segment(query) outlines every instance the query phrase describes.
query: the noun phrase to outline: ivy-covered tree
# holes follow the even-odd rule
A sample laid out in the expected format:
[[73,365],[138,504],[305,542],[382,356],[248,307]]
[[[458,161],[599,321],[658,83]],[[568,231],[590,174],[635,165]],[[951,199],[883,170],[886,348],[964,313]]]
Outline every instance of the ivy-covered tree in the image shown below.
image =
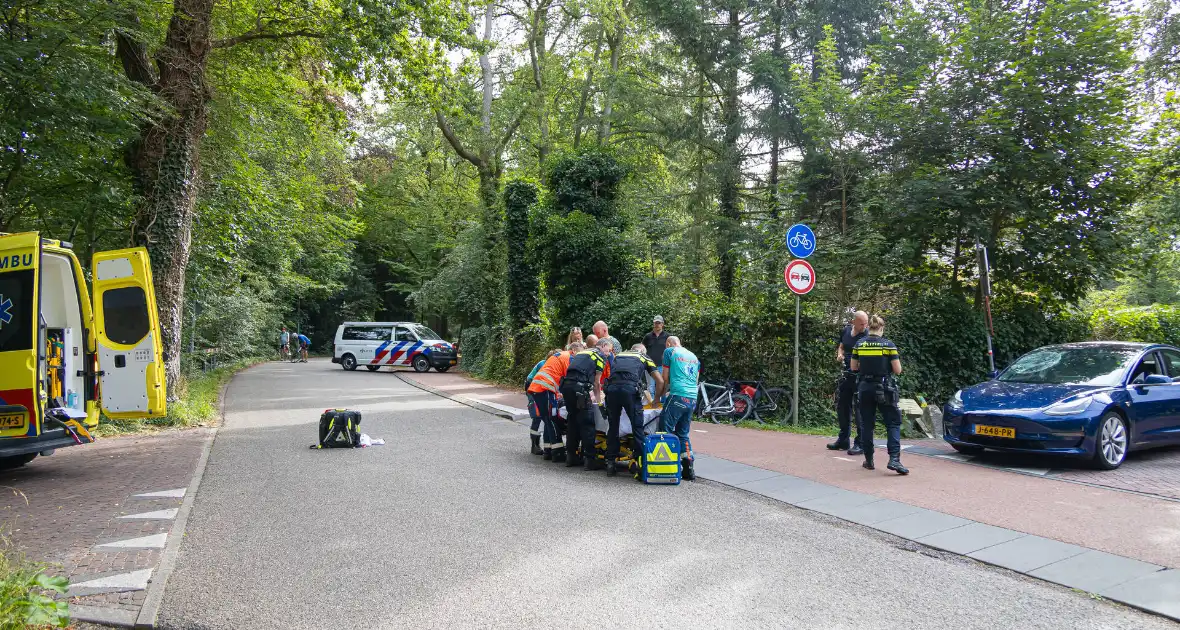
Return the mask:
[[503,198],[508,259],[507,277],[509,318],[512,329],[517,330],[539,321],[538,276],[528,249],[529,241],[529,210],[538,200],[538,190],[535,184],[521,180],[514,180],[505,186]]

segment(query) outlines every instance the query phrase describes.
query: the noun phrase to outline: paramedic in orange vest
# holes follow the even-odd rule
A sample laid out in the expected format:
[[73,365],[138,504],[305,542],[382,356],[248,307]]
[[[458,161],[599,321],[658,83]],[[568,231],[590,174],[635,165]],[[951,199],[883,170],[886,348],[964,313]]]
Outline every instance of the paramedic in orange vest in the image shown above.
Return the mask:
[[565,431],[564,423],[557,415],[556,410],[560,384],[567,373],[571,356],[585,348],[582,344],[573,341],[566,350],[550,356],[542,366],[533,379],[526,391],[532,396],[538,416],[541,418],[543,427],[543,459],[558,462],[566,462],[566,450],[562,441],[562,436]]

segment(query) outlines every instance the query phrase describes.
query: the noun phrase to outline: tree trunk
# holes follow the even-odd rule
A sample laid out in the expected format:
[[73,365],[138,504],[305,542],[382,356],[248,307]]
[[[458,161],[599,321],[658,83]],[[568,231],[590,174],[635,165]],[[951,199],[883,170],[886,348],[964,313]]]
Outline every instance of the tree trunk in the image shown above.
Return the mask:
[[724,91],[721,118],[724,129],[722,156],[718,181],[721,223],[717,239],[717,252],[719,261],[718,278],[718,290],[727,297],[732,297],[736,272],[736,256],[733,245],[733,237],[740,217],[739,210],[738,187],[740,183],[741,157],[738,144],[740,136],[740,100],[738,90],[738,75],[740,36],[739,11],[730,9],[729,14],[728,52],[724,70]]
[[544,77],[546,54],[546,36],[549,6],[548,2],[540,2],[534,12],[529,43],[530,58],[535,88],[535,104],[538,123],[538,170],[541,169],[550,151],[550,135],[548,115],[548,101],[545,88]]
[[585,125],[585,112],[591,88],[593,84],[594,73],[600,56],[603,38],[600,33],[596,40],[593,59],[582,88],[579,104],[578,112],[575,124],[575,132],[573,144],[574,149],[577,149],[580,145],[583,129]]
[[613,103],[615,98],[618,70],[621,54],[623,33],[621,25],[615,33],[607,37],[607,43],[610,50],[610,70],[602,115],[599,124],[597,140],[600,145],[608,142],[611,132],[611,125],[613,113]]
[[127,161],[133,172],[137,191],[143,199],[131,227],[133,242],[147,247],[151,255],[170,399],[176,400],[175,386],[179,383],[186,271],[190,255],[191,233],[197,190],[200,142],[206,129],[209,95],[204,74],[212,45],[210,29],[214,0],[174,0],[173,13],[163,45],[155,57],[158,69],[157,92],[172,108],[168,115],[144,128],[138,141],[130,148]]

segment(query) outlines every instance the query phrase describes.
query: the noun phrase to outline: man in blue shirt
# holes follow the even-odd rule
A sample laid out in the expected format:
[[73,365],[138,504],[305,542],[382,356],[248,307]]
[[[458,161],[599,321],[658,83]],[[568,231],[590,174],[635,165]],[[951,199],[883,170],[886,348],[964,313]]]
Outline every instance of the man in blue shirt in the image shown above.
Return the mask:
[[663,388],[668,392],[661,416],[661,431],[675,433],[681,441],[682,477],[687,480],[695,479],[692,454],[689,437],[692,415],[697,400],[700,363],[695,354],[682,347],[678,336],[669,336],[662,361]]
[[307,362],[308,358],[308,351],[310,344],[310,339],[304,334],[300,333],[297,337],[299,342],[300,360],[302,362]]

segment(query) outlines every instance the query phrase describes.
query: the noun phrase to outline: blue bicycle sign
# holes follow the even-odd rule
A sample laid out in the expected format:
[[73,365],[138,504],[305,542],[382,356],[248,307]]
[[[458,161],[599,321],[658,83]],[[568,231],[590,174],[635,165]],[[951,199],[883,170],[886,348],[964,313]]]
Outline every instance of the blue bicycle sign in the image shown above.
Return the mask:
[[815,252],[816,248],[816,240],[813,231],[807,226],[803,224],[795,224],[788,229],[786,236],[786,244],[788,249],[792,255],[798,258],[806,258]]

